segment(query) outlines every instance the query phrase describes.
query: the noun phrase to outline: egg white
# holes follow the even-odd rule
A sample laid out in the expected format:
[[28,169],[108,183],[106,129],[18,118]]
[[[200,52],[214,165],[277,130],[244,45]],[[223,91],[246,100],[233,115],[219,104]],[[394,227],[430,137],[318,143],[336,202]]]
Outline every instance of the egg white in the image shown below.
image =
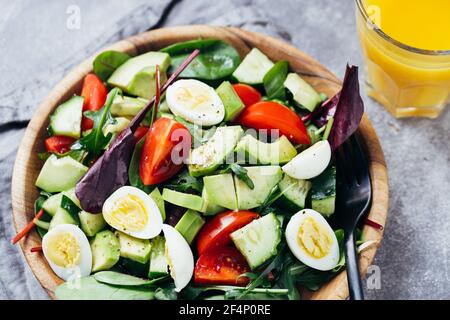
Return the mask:
[[[292,216],[286,228],[285,237],[289,248],[296,258],[306,265],[317,270],[325,271],[333,269],[339,261],[340,256],[338,243],[334,232],[322,215],[316,211],[311,209],[304,209]],[[302,249],[297,240],[298,231],[304,220],[309,217],[310,217],[325,230],[332,239],[332,243],[328,254],[321,258],[314,258]]]
[[169,266],[170,274],[175,283],[175,291],[180,292],[190,281],[193,275],[194,267],[194,259],[193,254],[189,245],[185,239],[176,229],[169,225],[163,224],[162,228],[164,233],[166,250],[166,256]]
[[298,179],[310,179],[315,177],[321,174],[327,167],[331,159],[331,148],[329,143],[327,140],[323,140],[316,143],[307,149],[303,151],[296,156],[286,164],[282,168],[283,171],[291,177]]
[[[50,266],[57,276],[66,281],[89,276],[92,268],[92,254],[89,242],[83,231],[75,225],[69,224],[62,224],[56,226],[48,231],[44,236],[42,240],[42,246],[44,255]],[[69,233],[75,238],[80,248],[80,260],[75,266],[67,268],[56,265],[50,258],[49,245],[50,239],[58,233]]]
[[[150,239],[155,237],[161,233],[163,221],[160,211],[154,200],[147,194],[138,188],[130,186],[123,186],[117,190],[104,202],[102,210],[103,216],[106,222],[112,227],[135,238],[144,239]],[[116,203],[119,199],[128,197],[130,194],[140,199],[144,204],[148,217],[147,223],[145,225],[142,230],[136,231],[129,230],[117,224],[111,219],[110,214],[114,209]]]
[[185,80],[178,80],[168,87],[166,94],[166,98],[170,111],[174,114],[181,117],[190,122],[203,126],[211,126],[219,123],[225,118],[225,109],[221,99],[213,88],[198,80],[190,79]]

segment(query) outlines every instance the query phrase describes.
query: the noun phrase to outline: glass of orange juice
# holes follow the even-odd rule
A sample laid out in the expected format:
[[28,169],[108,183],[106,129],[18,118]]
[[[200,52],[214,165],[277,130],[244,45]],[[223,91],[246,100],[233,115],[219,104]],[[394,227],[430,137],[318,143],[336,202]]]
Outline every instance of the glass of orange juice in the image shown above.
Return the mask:
[[434,118],[440,114],[450,100],[450,0],[356,0],[356,21],[367,72],[367,82],[368,94],[383,105],[396,117],[403,117],[416,116]]

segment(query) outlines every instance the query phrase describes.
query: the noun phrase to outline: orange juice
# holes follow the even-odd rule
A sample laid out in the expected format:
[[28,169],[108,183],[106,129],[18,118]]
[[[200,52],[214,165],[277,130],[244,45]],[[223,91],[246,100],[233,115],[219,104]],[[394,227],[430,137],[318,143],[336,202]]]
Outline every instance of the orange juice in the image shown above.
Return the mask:
[[381,103],[394,115],[398,117],[416,116],[437,117],[449,101],[450,93],[450,0],[357,0],[357,26],[367,71],[368,89],[368,94]]

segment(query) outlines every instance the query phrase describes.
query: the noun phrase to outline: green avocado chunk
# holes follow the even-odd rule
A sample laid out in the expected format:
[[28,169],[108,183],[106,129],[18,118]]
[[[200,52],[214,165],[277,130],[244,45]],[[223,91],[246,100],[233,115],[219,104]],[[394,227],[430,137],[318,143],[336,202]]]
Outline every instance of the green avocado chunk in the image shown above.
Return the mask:
[[230,121],[234,120],[245,107],[245,106],[233,88],[233,87],[229,81],[224,81],[216,90],[216,91],[223,103],[225,110],[225,114],[224,121]]
[[81,228],[85,234],[89,237],[93,237],[94,236],[100,231],[104,229],[106,225],[106,221],[104,219],[102,214],[101,213],[97,214],[93,214],[83,210],[78,213],[78,214],[81,226]]
[[120,257],[120,244],[118,239],[112,232],[108,230],[104,230],[96,234],[94,238],[91,242],[91,248],[93,261],[92,268],[92,272],[95,272],[103,270],[107,270],[111,268],[119,261]]
[[203,177],[204,187],[207,194],[208,200],[217,205],[231,210],[238,210],[238,203],[236,195],[236,191],[233,179],[233,175],[228,173],[229,174],[221,174]]
[[196,195],[184,193],[165,188],[163,191],[162,196],[163,200],[176,205],[182,207],[198,211],[203,207],[203,201],[202,197]]
[[[156,89],[156,66],[151,66],[142,69],[135,75],[127,87],[126,91],[129,93],[143,98],[150,99],[155,95]],[[166,73],[160,70],[160,84],[162,85],[167,79]]]
[[149,261],[151,249],[151,245],[149,239],[138,239],[116,230],[115,234],[119,241],[120,245],[120,256],[140,263],[145,265]]
[[283,135],[273,143],[267,143],[260,141],[251,135],[247,134],[238,143],[234,151],[238,154],[238,157],[242,155],[248,157],[249,163],[270,164],[283,164],[288,162],[297,155],[297,151],[290,141]]
[[197,234],[205,223],[205,221],[201,215],[197,211],[191,210],[187,210],[185,213],[176,225],[175,229],[180,232],[189,244],[191,244]]

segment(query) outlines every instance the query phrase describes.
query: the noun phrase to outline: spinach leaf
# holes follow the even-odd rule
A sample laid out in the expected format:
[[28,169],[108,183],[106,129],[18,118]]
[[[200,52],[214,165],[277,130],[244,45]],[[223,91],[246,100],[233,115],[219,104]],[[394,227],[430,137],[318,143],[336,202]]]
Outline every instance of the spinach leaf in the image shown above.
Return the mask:
[[191,51],[195,49],[199,49],[200,53],[194,60],[179,76],[183,78],[193,78],[207,80],[218,80],[230,76],[240,63],[240,57],[236,49],[224,42],[219,40],[209,39],[204,39],[202,40],[196,40],[180,43],[161,49],[161,51],[169,53],[171,56],[171,66],[169,69],[169,73],[171,73],[180,66],[182,62],[186,59]]
[[[272,300],[285,299],[288,294],[288,289],[268,288],[256,288],[247,293],[245,297],[246,300]],[[235,288],[237,289],[230,290],[225,292],[224,297],[227,300],[237,300],[243,289],[244,288]]]
[[203,188],[203,184],[202,180],[191,176],[187,170],[183,170],[183,171],[170,180],[164,186],[164,187],[177,191],[185,193],[186,192],[195,192],[199,194],[201,193]]
[[79,215],[78,215],[81,210],[70,198],[64,195],[62,195],[61,203],[61,207],[67,211],[72,218],[76,221],[78,225],[80,224]]
[[175,290],[175,286],[172,284],[169,285],[165,287],[160,287],[156,289],[155,294],[155,298],[158,300],[177,300],[178,296],[178,294]]
[[137,277],[114,271],[102,271],[94,274],[94,278],[99,282],[106,284],[121,286],[150,286],[168,278],[168,276],[164,276],[156,279],[149,280]]
[[286,79],[288,72],[289,65],[287,61],[282,60],[275,63],[273,67],[267,72],[263,79],[263,82],[266,94],[269,99],[275,99],[286,100],[286,91],[284,86],[284,82]]
[[[205,293],[212,293],[219,292],[223,294],[225,299],[238,299],[242,292],[246,291],[247,289],[243,287],[232,286],[224,285],[197,287],[190,285],[188,285],[182,292],[183,299],[192,300],[198,299]],[[266,298],[277,296],[286,296],[288,292],[288,289],[270,288],[255,288],[248,291],[248,294],[246,294],[246,299],[253,295],[261,295],[261,299],[265,299],[262,296]]]
[[[39,196],[36,200],[34,204],[35,214],[36,214],[41,210],[42,206],[46,199],[52,195],[42,190]],[[46,212],[44,212],[44,213],[39,220],[45,222],[45,223],[50,222],[50,221],[52,217]],[[45,229],[38,226],[36,226],[36,229],[41,238],[46,234],[48,230]]]
[[110,50],[112,51],[107,51],[103,52],[97,56],[93,62],[93,71],[98,77],[104,81],[108,79],[117,68],[131,58],[128,54],[116,51]]
[[254,188],[254,184],[253,182],[247,174],[248,170],[236,163],[232,163],[223,169],[219,171],[219,174],[223,174],[233,172],[239,180],[243,181],[249,188],[253,190]]
[[143,137],[136,145],[131,158],[130,165],[128,171],[130,185],[138,188],[147,193],[150,193],[155,186],[148,186],[144,185],[140,176],[140,160],[143,146],[145,141],[145,137]]
[[108,285],[95,280],[94,276],[78,279],[77,279],[64,283],[57,287],[55,294],[58,300],[150,300],[154,299],[154,292],[148,288],[134,287],[124,287]]
[[119,89],[115,88],[109,92],[105,105],[98,111],[88,111],[83,114],[93,120],[94,124],[93,128],[90,133],[83,137],[71,146],[73,150],[77,150],[86,149],[91,153],[95,155],[100,155],[103,151],[108,145],[112,137],[112,133],[109,133],[105,136],[103,132],[104,127],[109,124],[113,124],[117,121],[111,116],[110,109],[115,96],[119,93]]

